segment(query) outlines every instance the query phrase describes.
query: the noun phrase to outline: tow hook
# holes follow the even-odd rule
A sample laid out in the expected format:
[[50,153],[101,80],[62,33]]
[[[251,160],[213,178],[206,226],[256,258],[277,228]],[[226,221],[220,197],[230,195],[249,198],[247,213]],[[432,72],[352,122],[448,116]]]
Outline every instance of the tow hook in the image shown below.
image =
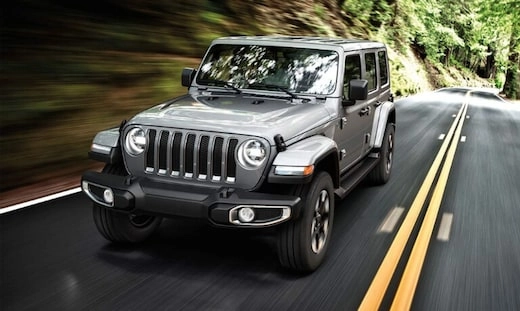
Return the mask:
[[220,192],[220,197],[225,199],[229,198],[229,196],[236,190],[233,188],[223,188]]

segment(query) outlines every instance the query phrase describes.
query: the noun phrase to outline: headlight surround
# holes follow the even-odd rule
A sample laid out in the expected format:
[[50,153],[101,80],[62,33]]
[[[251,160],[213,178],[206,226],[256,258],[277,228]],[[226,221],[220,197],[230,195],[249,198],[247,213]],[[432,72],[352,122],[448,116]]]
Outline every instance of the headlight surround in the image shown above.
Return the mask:
[[247,169],[255,169],[261,166],[265,162],[267,155],[267,149],[264,144],[260,141],[255,139],[251,139],[242,143],[238,149],[237,156],[238,161],[241,166]]
[[145,131],[142,129],[137,127],[131,129],[127,134],[125,138],[125,150],[130,154],[136,156],[140,154],[145,150],[147,143],[147,139]]

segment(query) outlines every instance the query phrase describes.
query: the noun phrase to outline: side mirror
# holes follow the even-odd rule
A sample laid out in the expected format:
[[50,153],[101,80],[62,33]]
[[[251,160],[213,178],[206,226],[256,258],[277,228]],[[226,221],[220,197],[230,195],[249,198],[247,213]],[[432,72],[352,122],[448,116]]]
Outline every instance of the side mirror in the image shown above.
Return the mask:
[[195,69],[191,68],[185,68],[182,70],[181,83],[182,81],[182,86],[189,87],[190,87],[195,75],[197,71]]
[[360,100],[366,100],[368,96],[368,81],[363,79],[355,79],[350,81],[349,92],[349,99],[353,101]]

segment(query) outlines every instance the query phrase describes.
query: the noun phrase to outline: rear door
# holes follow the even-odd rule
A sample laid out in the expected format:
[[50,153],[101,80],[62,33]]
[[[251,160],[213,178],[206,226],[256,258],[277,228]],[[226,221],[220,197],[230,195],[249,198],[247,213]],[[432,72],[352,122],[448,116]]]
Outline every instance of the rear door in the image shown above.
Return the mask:
[[382,48],[377,51],[378,67],[378,78],[380,89],[378,96],[378,102],[382,103],[390,100],[391,95],[390,80],[387,53],[385,48]]
[[380,99],[379,96],[380,83],[378,62],[376,49],[364,50],[363,54],[362,79],[368,80],[368,95],[367,100],[363,103],[359,113],[361,119],[363,136],[362,141],[361,156],[366,155],[370,150],[370,139],[371,139],[375,110]]

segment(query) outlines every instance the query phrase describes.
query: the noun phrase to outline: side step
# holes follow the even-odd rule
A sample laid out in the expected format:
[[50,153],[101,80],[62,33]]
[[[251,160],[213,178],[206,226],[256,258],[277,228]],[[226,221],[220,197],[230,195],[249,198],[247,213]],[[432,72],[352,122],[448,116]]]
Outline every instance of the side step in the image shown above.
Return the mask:
[[376,166],[380,160],[379,158],[371,158],[367,158],[359,165],[352,171],[348,173],[346,177],[342,180],[339,188],[335,190],[335,194],[337,198],[342,199],[358,185],[372,170]]

